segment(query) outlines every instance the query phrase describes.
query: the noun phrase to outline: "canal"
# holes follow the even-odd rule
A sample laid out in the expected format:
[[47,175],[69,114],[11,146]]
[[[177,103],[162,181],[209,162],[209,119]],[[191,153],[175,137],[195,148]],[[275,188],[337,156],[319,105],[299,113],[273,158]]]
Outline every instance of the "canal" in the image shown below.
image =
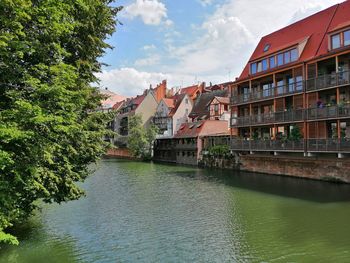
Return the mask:
[[350,262],[350,186],[282,177],[240,172],[209,170],[187,167],[113,160],[103,160],[94,168],[95,172],[82,186],[88,195],[80,200],[60,205],[43,205],[41,212],[36,214],[28,223],[17,230],[21,242],[19,247],[2,247],[0,251],[0,262],[34,262],[62,263],[69,262]]

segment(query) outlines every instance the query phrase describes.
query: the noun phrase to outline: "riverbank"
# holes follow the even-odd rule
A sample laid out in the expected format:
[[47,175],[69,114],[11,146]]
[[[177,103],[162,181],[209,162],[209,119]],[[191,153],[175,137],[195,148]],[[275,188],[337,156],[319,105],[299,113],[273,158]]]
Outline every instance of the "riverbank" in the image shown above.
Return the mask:
[[[198,163],[198,167],[203,167],[223,169],[236,170],[282,176],[286,176],[316,180],[344,183],[350,183],[350,159],[346,158],[342,159],[338,158],[328,158],[306,157],[283,155],[274,156],[254,154],[241,155],[236,153],[229,157],[222,158],[205,155],[201,156],[200,160],[192,162],[193,164]],[[132,156],[128,149],[110,149],[106,155],[106,158],[115,158],[135,160]],[[157,162],[182,164],[183,163],[176,160],[168,160],[156,159]]]

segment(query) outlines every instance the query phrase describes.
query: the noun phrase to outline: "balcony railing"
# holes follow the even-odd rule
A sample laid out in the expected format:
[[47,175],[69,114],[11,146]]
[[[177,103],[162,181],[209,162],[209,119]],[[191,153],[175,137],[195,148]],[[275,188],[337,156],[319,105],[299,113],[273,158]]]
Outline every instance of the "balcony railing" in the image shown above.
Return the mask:
[[328,88],[349,84],[350,82],[350,71],[345,71],[341,72],[323,75],[316,78],[310,79],[306,81],[306,91],[313,91]]
[[308,139],[307,142],[307,148],[309,152],[343,152],[350,153],[350,140],[348,139]]
[[335,152],[350,153],[350,139],[309,139],[305,140],[293,141],[271,140],[231,140],[231,149],[234,151],[280,151],[303,152]]
[[311,108],[307,109],[307,119],[310,120],[328,119],[350,117],[350,106],[349,104],[346,104],[342,105],[336,105],[328,106],[321,108]]
[[176,149],[181,150],[193,150],[197,149],[197,143],[185,143],[183,144],[179,143],[181,144],[176,144],[175,147]]
[[304,150],[304,140],[296,141],[292,141],[270,140],[232,140],[231,143],[231,148],[232,150],[241,151],[296,151],[303,152]]
[[231,98],[231,103],[234,104],[239,104],[253,102],[257,101],[264,100],[276,97],[281,96],[292,94],[299,93],[304,91],[304,81],[297,81],[299,82],[291,83],[286,85],[282,85],[274,87],[267,89],[261,89],[261,90],[257,92],[253,92],[245,94],[233,94]]
[[256,125],[265,124],[279,123],[292,122],[303,121],[305,117],[304,109],[298,109],[296,110],[292,110],[277,112],[273,112],[265,114],[256,115],[248,116],[233,118],[232,119],[231,123],[233,127],[239,127]]

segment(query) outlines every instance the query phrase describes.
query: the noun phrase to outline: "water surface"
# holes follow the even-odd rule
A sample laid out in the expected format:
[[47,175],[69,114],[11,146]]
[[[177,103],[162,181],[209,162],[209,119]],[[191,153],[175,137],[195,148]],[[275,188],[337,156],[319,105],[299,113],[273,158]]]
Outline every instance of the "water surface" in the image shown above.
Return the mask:
[[32,218],[29,223],[17,230],[21,243],[19,247],[1,247],[0,252],[0,262],[55,262],[59,263],[72,262],[350,262],[350,186],[283,177],[239,172],[201,169],[189,167],[110,160],[104,160],[98,166],[94,174],[82,185],[87,194],[86,198],[61,205],[44,205],[42,211]]

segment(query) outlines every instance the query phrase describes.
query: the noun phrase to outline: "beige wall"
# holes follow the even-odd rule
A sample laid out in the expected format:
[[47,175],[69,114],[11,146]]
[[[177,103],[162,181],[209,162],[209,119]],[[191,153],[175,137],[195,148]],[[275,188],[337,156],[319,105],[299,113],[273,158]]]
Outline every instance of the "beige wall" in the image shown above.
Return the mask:
[[153,117],[156,111],[158,104],[156,100],[152,94],[150,93],[148,93],[148,94],[137,108],[135,112],[137,114],[143,115],[142,116],[142,118],[143,124],[147,128],[150,123],[151,118]]
[[[174,136],[179,129],[182,123],[183,123],[187,122],[189,113],[191,112],[193,107],[193,103],[191,99],[190,99],[188,95],[186,95],[183,99],[178,108],[176,112],[173,116],[173,120],[172,118],[173,124],[173,134]],[[186,103],[186,98],[187,100],[188,103]]]

